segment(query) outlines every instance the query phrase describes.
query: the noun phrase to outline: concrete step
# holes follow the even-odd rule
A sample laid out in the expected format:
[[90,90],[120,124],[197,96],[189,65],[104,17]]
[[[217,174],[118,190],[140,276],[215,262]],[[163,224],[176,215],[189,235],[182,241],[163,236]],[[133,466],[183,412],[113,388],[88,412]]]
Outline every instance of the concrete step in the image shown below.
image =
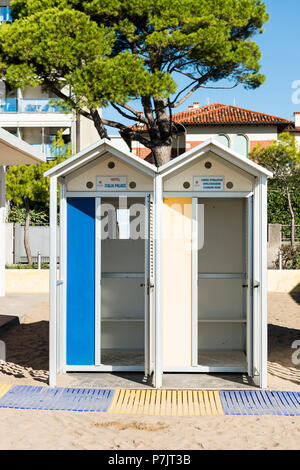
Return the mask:
[[9,327],[17,325],[21,322],[19,322],[19,317],[14,315],[9,315],[1,314],[0,312],[0,334]]

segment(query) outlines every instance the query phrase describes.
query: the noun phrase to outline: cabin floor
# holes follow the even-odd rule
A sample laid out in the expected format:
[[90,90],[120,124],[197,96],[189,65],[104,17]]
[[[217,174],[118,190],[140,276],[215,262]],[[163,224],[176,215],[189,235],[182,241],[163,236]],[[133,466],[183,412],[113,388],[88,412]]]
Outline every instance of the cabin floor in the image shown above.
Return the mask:
[[[230,350],[226,351],[220,350],[215,350],[211,351],[198,351],[198,363],[200,366],[223,367],[238,367],[247,370],[247,365],[246,356],[243,351],[235,350]],[[129,366],[143,366],[144,362],[144,350],[128,350],[106,349],[101,352],[101,363],[105,365],[111,365],[118,366],[116,365]]]
[[[245,374],[240,374],[220,373],[216,374],[196,373],[163,373],[163,384],[162,388],[167,389],[205,389],[209,390],[228,389],[245,389],[256,388],[252,379]],[[135,372],[114,372],[110,373],[102,372],[101,373],[95,372],[71,372],[64,374],[60,374],[57,378],[57,386],[70,387],[106,388],[145,389],[153,389],[150,381],[144,381],[144,374]]]
[[[205,367],[214,367],[239,368],[234,372],[243,372],[247,370],[247,362],[245,353],[243,351],[235,350],[231,350],[225,351],[221,350],[203,351],[198,351],[198,365]],[[144,363],[144,350],[128,350],[106,349],[101,351],[101,363],[105,365],[120,366],[136,366],[143,367]]]
[[[163,388],[170,389],[224,389],[251,388],[256,387],[252,379],[243,373],[163,373]],[[137,372],[112,372],[108,373],[104,372],[69,372],[58,377],[57,384],[59,386],[75,387],[116,388],[152,388],[151,382],[151,378],[145,378],[143,373]],[[203,366],[230,367],[239,367],[246,370],[247,367],[245,354],[241,351],[199,351],[199,365]],[[128,350],[107,349],[102,350],[101,361],[103,365],[143,366],[144,362],[144,354],[143,350]]]
[[105,365],[111,365],[134,366],[143,366],[144,362],[144,350],[127,350],[109,349],[105,349],[101,351],[101,363]]
[[[48,369],[49,307],[47,294],[11,294],[0,299],[0,314],[16,316],[21,320],[19,324],[0,332],[0,345],[4,343],[6,347],[6,356],[2,356],[0,346],[0,359],[6,358],[6,362],[0,363],[0,384],[24,384],[38,386],[48,384]],[[269,326],[268,386],[270,390],[300,390],[299,367],[292,360],[296,350],[291,347],[299,338],[300,324],[300,296],[296,292],[286,293],[273,292],[268,294]],[[169,373],[163,375],[163,388],[200,389],[246,389],[255,386],[246,374],[238,373],[198,373],[192,374],[180,373]],[[147,388],[151,386],[143,383],[143,373],[70,373],[58,376],[58,386],[105,388]]]

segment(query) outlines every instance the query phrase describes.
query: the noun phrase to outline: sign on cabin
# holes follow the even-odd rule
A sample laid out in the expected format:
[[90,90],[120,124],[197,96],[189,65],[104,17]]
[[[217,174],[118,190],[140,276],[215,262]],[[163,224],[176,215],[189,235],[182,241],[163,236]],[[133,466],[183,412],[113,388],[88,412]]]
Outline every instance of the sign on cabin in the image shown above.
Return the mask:
[[127,177],[125,176],[97,176],[96,183],[96,190],[101,191],[123,191],[127,189]]
[[224,177],[214,176],[195,176],[194,179],[194,190],[197,191],[223,191],[224,189]]

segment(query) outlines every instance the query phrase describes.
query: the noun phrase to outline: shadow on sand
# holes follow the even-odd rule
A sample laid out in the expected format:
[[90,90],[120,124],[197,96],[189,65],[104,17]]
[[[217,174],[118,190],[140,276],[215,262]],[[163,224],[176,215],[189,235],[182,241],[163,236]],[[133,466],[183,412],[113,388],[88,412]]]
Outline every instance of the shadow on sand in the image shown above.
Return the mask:
[[[289,381],[300,386],[300,330],[289,328],[277,325],[269,324],[268,327],[268,371],[270,375]],[[298,346],[294,343],[298,340]]]
[[0,362],[0,373],[18,378],[33,378],[38,381],[45,383],[48,381],[48,357],[49,359],[48,349],[49,321],[40,321],[32,323],[23,323],[6,330],[0,333],[0,339],[5,348],[5,362]]
[[300,282],[289,294],[298,305],[300,305]]
[[[0,340],[5,344],[5,352],[6,362],[0,362],[0,373],[17,378],[31,378],[38,382],[47,383],[48,379],[48,362],[49,358],[48,349],[49,321],[42,321],[19,324],[8,329],[0,332]],[[295,345],[295,341],[300,341],[300,333],[298,329],[290,328],[273,324],[268,324],[268,334],[269,338],[268,345],[268,357],[269,361],[268,370],[272,376],[300,385],[300,346]],[[139,384],[143,383],[143,374],[115,373],[115,379],[125,379]],[[226,374],[216,374],[215,379],[230,380],[238,385],[245,380],[241,374],[228,374],[232,376],[230,377]],[[294,301],[300,304],[300,295],[299,286],[290,293]],[[294,349],[292,346],[294,342]]]

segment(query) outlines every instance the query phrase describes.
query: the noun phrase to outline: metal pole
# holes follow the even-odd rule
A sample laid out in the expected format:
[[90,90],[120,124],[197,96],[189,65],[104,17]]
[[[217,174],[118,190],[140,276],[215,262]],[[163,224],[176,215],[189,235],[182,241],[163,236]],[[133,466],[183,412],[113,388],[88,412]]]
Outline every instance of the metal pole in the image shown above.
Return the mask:
[[37,254],[37,269],[40,270],[41,270],[41,254],[39,251]]
[[282,270],[283,269],[282,264],[282,257],[283,253],[280,249],[278,253],[278,258],[279,270]]

